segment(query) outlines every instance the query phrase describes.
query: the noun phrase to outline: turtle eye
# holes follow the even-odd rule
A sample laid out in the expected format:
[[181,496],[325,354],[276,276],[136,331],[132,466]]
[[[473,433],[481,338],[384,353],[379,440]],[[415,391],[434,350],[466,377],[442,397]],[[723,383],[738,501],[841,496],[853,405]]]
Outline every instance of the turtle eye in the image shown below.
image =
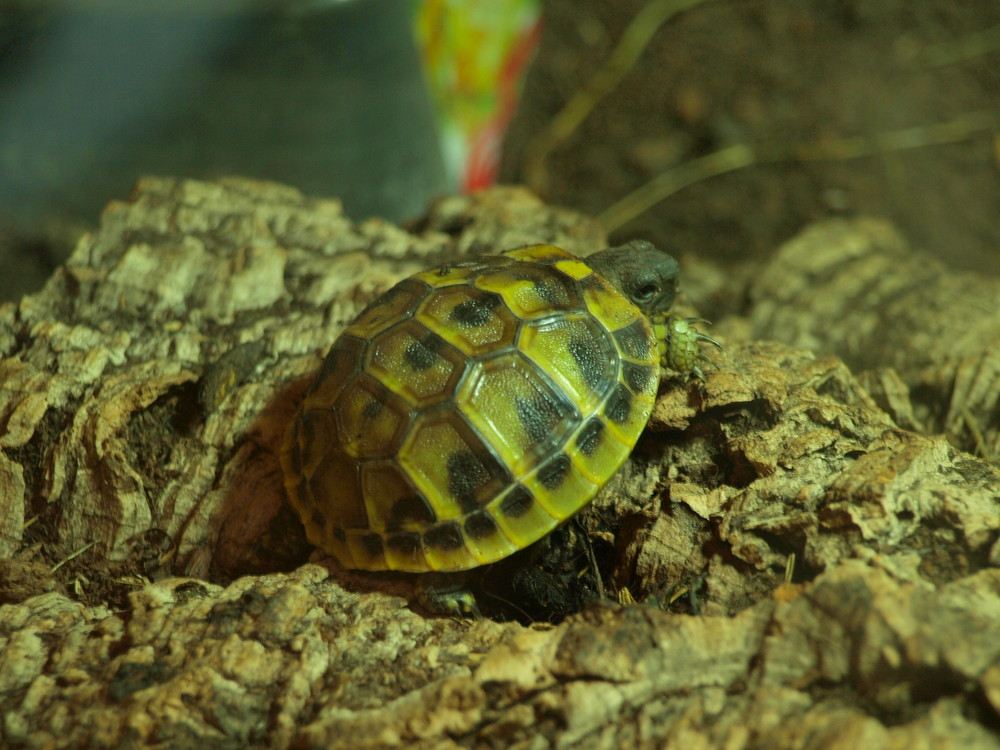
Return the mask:
[[633,301],[639,305],[647,304],[653,301],[660,293],[659,286],[651,282],[642,285],[633,292]]

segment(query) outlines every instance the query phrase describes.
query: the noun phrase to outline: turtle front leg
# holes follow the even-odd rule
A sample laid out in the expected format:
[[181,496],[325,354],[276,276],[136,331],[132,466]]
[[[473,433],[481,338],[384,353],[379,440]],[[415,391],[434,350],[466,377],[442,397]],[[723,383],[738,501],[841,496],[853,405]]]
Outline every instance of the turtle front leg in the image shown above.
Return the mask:
[[694,328],[694,324],[708,322],[698,318],[685,318],[671,317],[662,322],[655,323],[655,327],[659,350],[661,367],[686,374],[693,373],[700,378],[704,377],[697,360],[709,360],[700,347],[701,342],[708,342],[722,350],[722,346],[717,341]]
[[482,619],[482,615],[474,594],[469,590],[467,577],[461,573],[421,573],[416,586],[416,599],[418,604],[430,614],[465,619]]

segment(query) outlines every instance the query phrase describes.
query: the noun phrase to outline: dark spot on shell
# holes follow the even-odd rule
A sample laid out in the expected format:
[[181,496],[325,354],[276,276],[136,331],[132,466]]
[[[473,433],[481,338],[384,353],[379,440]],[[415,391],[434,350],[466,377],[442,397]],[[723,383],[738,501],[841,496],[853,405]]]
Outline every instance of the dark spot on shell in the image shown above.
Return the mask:
[[632,396],[623,386],[619,385],[609,398],[604,408],[604,412],[607,417],[617,424],[621,424],[627,421],[632,409]]
[[651,349],[651,339],[648,333],[648,325],[643,319],[638,319],[630,325],[615,332],[614,335],[624,355],[634,359],[650,359]]
[[472,298],[460,303],[453,308],[450,314],[450,320],[464,327],[479,327],[484,325],[492,319],[494,310],[501,304],[501,297],[494,293],[485,293],[480,296]]
[[419,495],[397,498],[393,503],[387,521],[387,527],[389,531],[398,531],[402,529],[408,524],[428,525],[437,521],[435,513],[423,497]]
[[577,436],[576,444],[581,453],[586,456],[593,455],[603,440],[603,436],[605,427],[602,421],[597,417],[593,417],[587,423]]
[[625,361],[623,365],[622,375],[629,388],[635,393],[642,393],[646,391],[652,378],[654,377],[654,370],[652,366],[644,365],[639,365]]
[[411,342],[404,351],[404,360],[414,371],[423,371],[429,369],[435,362],[438,357],[438,352],[443,343],[441,337],[436,334],[430,333],[418,341]]
[[542,300],[546,302],[548,306],[554,309],[563,309],[569,306],[570,302],[570,298],[564,286],[556,281],[549,279],[537,279],[534,284],[534,290]]
[[560,410],[547,398],[541,395],[530,398],[516,397],[515,406],[518,418],[525,430],[532,445],[539,444],[551,436],[561,417]]
[[458,501],[463,513],[469,513],[480,508],[480,503],[477,497],[477,492],[492,479],[500,475],[501,471],[492,457],[478,456],[471,451],[456,451],[447,458],[448,484],[448,492]]
[[326,526],[327,520],[326,515],[317,509],[313,509],[310,517],[311,523],[317,526],[322,527]]
[[537,476],[539,480],[546,489],[555,490],[562,484],[569,472],[571,465],[569,458],[564,454],[559,454],[552,459],[544,466],[539,471]]
[[576,363],[584,381],[592,391],[599,392],[605,380],[605,367],[606,357],[602,355],[602,349],[599,342],[588,336],[575,336],[569,340],[568,348]]
[[382,536],[376,533],[371,533],[364,535],[361,539],[361,543],[365,551],[369,557],[374,558],[382,557],[384,553]]
[[579,301],[574,299],[575,295],[567,287],[562,274],[551,267],[562,258],[552,258],[539,261],[529,262],[520,262],[511,269],[511,274],[517,279],[529,281],[535,294],[552,310],[564,310],[580,307]]
[[452,550],[457,549],[463,546],[464,541],[457,523],[449,522],[437,526],[424,534],[424,541],[427,546],[442,550]]
[[505,517],[512,518],[517,518],[522,516],[530,510],[534,502],[534,499],[530,492],[522,486],[517,486],[502,499],[500,505],[500,511]]
[[383,405],[376,400],[372,399],[366,403],[362,410],[362,417],[369,421],[375,420],[381,413],[383,409]]
[[412,532],[404,532],[389,536],[386,542],[387,547],[398,552],[403,556],[408,557],[415,557],[420,550],[420,539],[419,534]]
[[334,527],[332,530],[333,537],[339,541],[343,542],[346,541],[346,535],[345,530],[340,527]]
[[484,511],[478,511],[469,515],[464,522],[464,530],[469,537],[475,540],[481,540],[492,536],[498,532],[498,528],[495,521],[489,514]]

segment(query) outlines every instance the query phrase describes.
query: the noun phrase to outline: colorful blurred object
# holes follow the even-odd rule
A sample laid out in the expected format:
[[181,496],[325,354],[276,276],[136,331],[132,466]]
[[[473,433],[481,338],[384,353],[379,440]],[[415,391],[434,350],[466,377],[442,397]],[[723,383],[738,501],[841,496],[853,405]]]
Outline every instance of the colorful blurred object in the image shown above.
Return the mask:
[[439,129],[446,168],[453,185],[466,192],[488,187],[496,178],[502,140],[507,126],[516,109],[523,76],[536,48],[540,29],[539,0],[501,0],[485,3],[474,0],[420,0],[416,5],[416,36],[428,84],[438,113]]

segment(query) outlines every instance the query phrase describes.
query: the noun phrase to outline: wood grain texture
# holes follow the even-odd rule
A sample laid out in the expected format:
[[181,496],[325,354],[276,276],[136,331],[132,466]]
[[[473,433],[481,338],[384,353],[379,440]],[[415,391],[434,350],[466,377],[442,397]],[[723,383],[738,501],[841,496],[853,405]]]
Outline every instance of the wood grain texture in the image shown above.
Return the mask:
[[[324,352],[348,319],[395,280],[450,256],[546,241],[585,254],[603,245],[596,225],[510,188],[442,202],[407,230],[376,221],[351,224],[334,201],[311,200],[284,186],[238,180],[211,183],[149,178],[128,202],[108,206],[100,231],[86,238],[41,293],[0,308],[0,743],[13,747],[357,747],[1000,748],[1000,470],[935,436],[903,429],[839,358],[735,333],[752,330],[750,322],[721,327],[726,350],[712,355],[703,380],[672,379],[661,388],[653,419],[629,461],[599,496],[586,520],[615,601],[595,602],[557,626],[427,618],[405,605],[414,588],[409,578],[345,572],[311,552],[283,497],[277,454],[281,434]],[[808,241],[851,251],[858,244],[842,226],[817,225]],[[912,371],[893,358],[900,379]]]

